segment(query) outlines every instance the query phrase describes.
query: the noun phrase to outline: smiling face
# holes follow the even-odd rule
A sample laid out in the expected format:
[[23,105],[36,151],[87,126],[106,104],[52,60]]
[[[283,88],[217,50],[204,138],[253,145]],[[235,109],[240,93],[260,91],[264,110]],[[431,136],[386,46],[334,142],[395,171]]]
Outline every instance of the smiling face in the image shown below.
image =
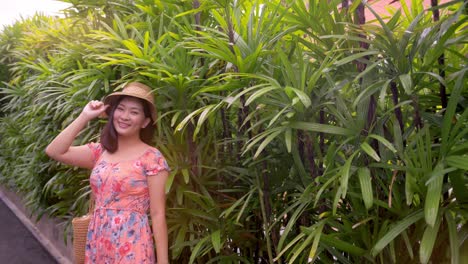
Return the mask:
[[145,116],[145,114],[142,102],[138,99],[133,97],[124,97],[117,105],[113,114],[113,125],[118,135],[124,137],[139,137],[141,129],[146,127],[150,123],[151,119]]

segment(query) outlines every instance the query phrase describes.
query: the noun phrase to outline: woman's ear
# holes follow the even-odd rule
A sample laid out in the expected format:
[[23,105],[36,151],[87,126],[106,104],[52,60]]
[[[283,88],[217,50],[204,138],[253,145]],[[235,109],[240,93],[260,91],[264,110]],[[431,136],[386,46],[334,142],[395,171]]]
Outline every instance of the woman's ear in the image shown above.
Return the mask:
[[143,123],[142,128],[146,128],[147,126],[151,121],[151,119],[149,118],[145,118],[144,122]]

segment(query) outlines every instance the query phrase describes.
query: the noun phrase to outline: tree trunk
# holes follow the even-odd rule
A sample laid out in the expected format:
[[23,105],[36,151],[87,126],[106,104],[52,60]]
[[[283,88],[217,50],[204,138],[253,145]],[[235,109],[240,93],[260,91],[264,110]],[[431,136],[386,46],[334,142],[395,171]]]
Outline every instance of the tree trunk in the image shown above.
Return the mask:
[[[244,121],[248,114],[248,110],[246,106],[245,105],[245,95],[240,96],[240,101],[241,105],[239,109],[237,114],[238,120],[238,136],[240,136],[244,134],[246,130],[244,126],[243,125]],[[235,52],[233,48],[233,46],[236,42],[235,38],[235,34],[230,16],[229,16],[227,20],[228,24],[228,28],[229,46],[230,51],[234,54],[235,54]],[[241,140],[238,140],[237,147],[238,147],[237,151],[238,155],[238,160],[241,160],[239,155],[240,155],[243,145]],[[233,65],[233,72],[234,72],[238,73],[239,71],[236,65]]]
[[[376,117],[377,103],[374,95],[372,94],[369,98],[367,118],[364,130],[362,131],[362,135],[365,136],[369,135],[371,133],[376,121]],[[365,7],[361,1],[355,11],[356,21],[358,25],[362,25],[366,23],[365,12]],[[367,65],[364,63],[358,61],[356,62],[357,66],[358,72],[362,72],[366,70]],[[378,153],[379,151],[379,146],[377,141],[378,140],[374,139],[370,141],[370,144],[374,150]],[[366,50],[369,48],[369,44],[361,41],[359,44],[361,50]],[[364,164],[367,166],[370,162],[368,157],[364,159]],[[360,34],[359,38],[366,38],[366,35]],[[362,78],[360,78],[359,82],[362,87]],[[368,56],[363,57],[368,61]],[[371,175],[375,175],[372,172]],[[360,1],[356,0],[354,1]]]
[[[195,28],[196,30],[200,30],[201,28],[200,29],[201,19],[201,14],[202,13],[198,12],[195,15]],[[194,0],[193,3],[193,9],[198,9],[200,7],[200,3],[199,0]]]
[[318,172],[317,167],[315,161],[315,156],[314,152],[313,145],[311,138],[309,134],[307,134],[305,135],[306,145],[306,149],[308,161],[310,167],[311,177],[313,181],[318,175]]
[[347,10],[349,6],[349,4],[348,0],[342,0],[342,9],[346,9]]
[[[271,192],[270,194],[270,191],[271,187],[270,186],[270,182],[268,172],[268,166],[265,160],[262,163],[262,173],[261,171],[262,176],[263,186],[262,185],[264,203],[265,205],[266,217],[267,217],[266,221],[268,224],[269,228],[272,220]],[[273,244],[273,249],[274,247],[275,249],[278,244],[279,240],[279,231],[278,226],[275,226],[271,231],[271,235]],[[266,235],[269,235],[268,232],[265,231]]]
[[[443,83],[440,83],[439,94],[440,94],[441,104],[444,109],[447,107],[448,99],[447,100],[446,88]],[[445,65],[445,57],[443,53],[438,59],[439,70],[439,74],[444,80],[445,78],[445,69],[444,71]],[[436,22],[440,20],[440,18],[439,9],[434,9],[433,12],[433,20]],[[431,0],[431,6],[433,7],[437,7],[438,5],[438,1],[436,0]]]
[[[365,128],[365,132],[364,130],[362,135],[367,136],[370,130],[373,126],[375,122],[375,117],[376,107],[377,103],[374,95],[370,95],[369,102],[367,120]],[[365,24],[366,21],[364,5],[361,2],[356,9],[355,13],[356,19],[357,24],[360,25]],[[364,63],[357,61],[356,63],[358,72],[362,72],[366,69],[367,65]],[[369,44],[365,42],[360,42],[359,45],[362,50],[368,50]],[[364,35],[360,34],[361,39],[367,37]],[[358,81],[362,84],[362,78]],[[365,58],[368,59],[367,55]]]

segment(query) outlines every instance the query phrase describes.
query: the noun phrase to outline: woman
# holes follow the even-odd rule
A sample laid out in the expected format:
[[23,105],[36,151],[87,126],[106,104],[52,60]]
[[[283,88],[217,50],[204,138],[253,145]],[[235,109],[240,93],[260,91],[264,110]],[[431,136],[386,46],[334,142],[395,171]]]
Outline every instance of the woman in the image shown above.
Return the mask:
[[[85,263],[155,263],[154,250],[147,214],[148,208],[150,212],[157,255],[157,264],[168,264],[168,247],[167,228],[165,216],[165,183],[168,177],[169,168],[164,158],[158,150],[151,146],[156,116],[153,96],[149,87],[140,83],[134,82],[128,84],[122,91],[113,93],[106,97],[104,102],[92,101],[85,106],[80,115],[57,136],[46,148],[47,155],[61,163],[92,169],[90,180],[92,192],[95,198],[95,208],[91,219],[87,238]],[[89,121],[101,115],[107,115],[109,120],[101,132],[100,143],[91,143],[80,146],[72,146],[73,141]]]

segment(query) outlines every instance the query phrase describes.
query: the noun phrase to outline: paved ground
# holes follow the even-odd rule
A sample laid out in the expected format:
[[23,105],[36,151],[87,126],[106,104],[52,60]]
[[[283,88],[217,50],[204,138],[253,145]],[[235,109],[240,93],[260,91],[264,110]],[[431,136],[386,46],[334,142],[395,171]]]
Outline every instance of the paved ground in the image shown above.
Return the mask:
[[55,260],[42,246],[16,216],[10,210],[0,198],[0,263],[17,264],[57,264]]

